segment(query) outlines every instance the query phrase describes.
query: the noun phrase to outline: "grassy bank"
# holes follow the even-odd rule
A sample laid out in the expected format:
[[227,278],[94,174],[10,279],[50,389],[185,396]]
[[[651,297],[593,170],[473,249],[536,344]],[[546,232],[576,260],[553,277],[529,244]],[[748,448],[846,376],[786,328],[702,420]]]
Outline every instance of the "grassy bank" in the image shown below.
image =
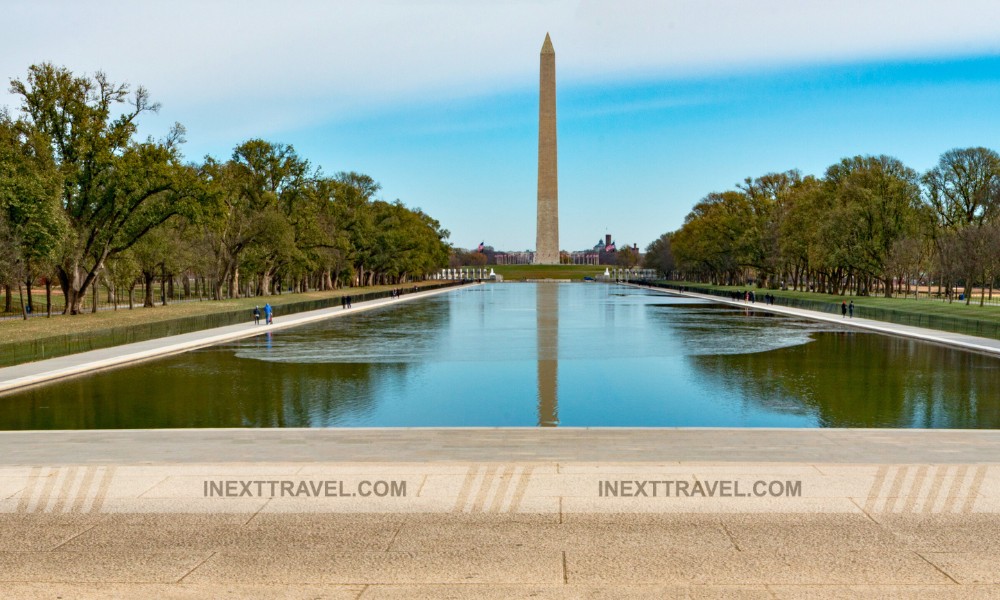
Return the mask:
[[606,266],[588,265],[492,265],[488,267],[503,276],[505,281],[520,281],[528,279],[569,279],[575,281],[582,281],[585,276],[595,277],[604,273]]
[[[273,296],[216,301],[188,302],[150,308],[140,308],[47,318],[43,315],[34,316],[27,320],[0,321],[0,367],[101,348],[251,321],[253,307],[269,303],[275,308],[274,317],[339,305],[341,296],[349,294],[357,301],[383,297],[397,286],[375,286],[322,292],[292,293]],[[414,285],[423,288],[454,284],[442,282],[429,281],[400,287],[411,290]]]
[[1000,306],[985,305],[981,307],[976,304],[969,305],[956,301],[951,303],[944,301],[927,299],[844,296],[788,290],[769,290],[732,286],[714,286],[695,282],[656,282],[662,286],[674,288],[684,286],[693,291],[715,295],[726,296],[735,291],[754,290],[759,302],[763,302],[763,296],[768,293],[776,297],[776,304],[835,314],[840,314],[841,302],[855,302],[855,316],[895,323],[1000,339]]

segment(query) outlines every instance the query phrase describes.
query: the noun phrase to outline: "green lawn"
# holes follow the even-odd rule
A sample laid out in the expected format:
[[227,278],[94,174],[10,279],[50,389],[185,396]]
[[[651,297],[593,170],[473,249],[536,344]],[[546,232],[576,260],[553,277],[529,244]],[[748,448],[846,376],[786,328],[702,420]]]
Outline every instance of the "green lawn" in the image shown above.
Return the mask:
[[731,291],[752,289],[758,297],[758,301],[762,301],[763,295],[769,293],[777,297],[816,302],[825,302],[838,305],[843,301],[854,302],[856,307],[868,307],[891,310],[896,312],[909,314],[943,316],[992,322],[1000,322],[1000,306],[987,304],[981,307],[976,303],[968,305],[957,300],[951,303],[937,299],[891,298],[878,297],[844,296],[798,291],[767,290],[750,287],[718,286],[689,282],[671,282],[666,283],[707,289]]
[[519,281],[527,279],[568,279],[581,282],[585,276],[595,277],[604,273],[606,266],[588,265],[490,265],[487,269],[492,269],[498,274],[503,276],[505,281]]

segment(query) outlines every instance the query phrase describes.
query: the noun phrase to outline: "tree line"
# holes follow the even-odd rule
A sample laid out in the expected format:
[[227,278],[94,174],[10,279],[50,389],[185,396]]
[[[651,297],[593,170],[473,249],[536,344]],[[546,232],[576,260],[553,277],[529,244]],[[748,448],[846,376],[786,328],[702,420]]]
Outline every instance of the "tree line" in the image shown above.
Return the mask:
[[206,157],[201,163],[185,161],[181,151],[186,130],[177,123],[161,138],[137,139],[140,117],[160,110],[145,88],[110,81],[103,73],[83,77],[46,62],[29,68],[26,79],[11,79],[10,90],[22,103],[16,113],[0,108],[0,284],[5,285],[8,310],[13,286],[31,307],[31,287],[44,280],[49,307],[53,281],[65,297],[65,314],[79,314],[84,297],[102,284],[110,295],[131,296],[139,284],[145,290],[144,306],[153,306],[154,280],[160,283],[161,295],[178,280],[188,297],[194,284],[197,293],[218,300],[246,295],[267,295],[283,289],[331,289],[342,286],[393,284],[422,278],[449,262],[448,231],[423,211],[375,198],[381,186],[369,176],[349,171],[326,176],[288,145],[253,138],[238,145],[228,160]]
[[664,234],[647,248],[646,263],[674,278],[724,285],[749,285],[842,294],[891,296],[913,294],[933,281],[941,293],[952,299],[956,289],[968,303],[974,288],[986,289],[979,301],[990,295],[1000,272],[1000,155],[991,149],[976,147],[951,150],[942,154],[936,166],[921,174],[890,156],[853,156],[830,166],[821,178],[791,170],[747,179],[731,190],[709,194],[695,205],[680,229]]

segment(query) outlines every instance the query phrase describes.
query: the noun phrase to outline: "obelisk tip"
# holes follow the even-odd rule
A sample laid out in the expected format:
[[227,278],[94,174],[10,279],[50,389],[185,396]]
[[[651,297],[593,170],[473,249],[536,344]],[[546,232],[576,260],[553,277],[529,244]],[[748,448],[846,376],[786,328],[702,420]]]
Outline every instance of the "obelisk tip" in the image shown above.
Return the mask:
[[541,50],[541,54],[555,54],[553,46],[550,37],[548,33],[546,33],[545,39]]

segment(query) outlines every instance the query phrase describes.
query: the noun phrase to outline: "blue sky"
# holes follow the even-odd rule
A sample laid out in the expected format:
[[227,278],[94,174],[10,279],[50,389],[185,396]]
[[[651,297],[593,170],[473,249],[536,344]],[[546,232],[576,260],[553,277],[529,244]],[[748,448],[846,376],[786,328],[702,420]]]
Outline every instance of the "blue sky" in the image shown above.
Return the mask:
[[[290,144],[327,173],[357,169],[381,181],[383,198],[423,208],[451,231],[454,245],[472,248],[482,241],[504,250],[533,248],[536,174],[538,50],[550,30],[557,55],[561,247],[570,250],[590,247],[607,231],[621,244],[645,245],[662,233],[679,227],[691,206],[709,192],[731,188],[745,177],[794,168],[816,175],[843,156],[886,152],[922,172],[949,148],[977,145],[1000,148],[1000,3],[973,1],[946,4],[924,0],[867,2],[730,1],[523,2],[294,2],[282,9],[265,2],[187,3],[127,10],[128,2],[96,2],[102,13],[59,2],[0,2],[6,15],[23,24],[0,42],[0,74],[20,78],[32,62],[50,60],[84,73],[102,69],[114,80],[143,83],[164,106],[160,114],[145,120],[144,132],[160,136],[174,120],[188,127],[187,157],[228,156],[236,144],[252,135]],[[0,104],[13,105],[15,99],[0,94]]]
[[[644,244],[681,224],[690,207],[708,192],[731,188],[745,177],[794,168],[817,175],[844,156],[887,153],[921,171],[933,166],[941,153],[953,147],[983,145],[1000,149],[1000,55],[974,58],[803,67],[717,77],[626,81],[561,86],[558,93],[561,239],[565,248],[584,248],[609,231],[621,242]],[[317,156],[334,146],[333,164],[394,176],[382,179],[387,197],[399,197],[442,218],[459,246],[470,247],[482,240],[504,248],[532,248],[537,124],[535,89],[389,110],[356,119],[328,123],[297,132],[298,146],[307,156]]]

